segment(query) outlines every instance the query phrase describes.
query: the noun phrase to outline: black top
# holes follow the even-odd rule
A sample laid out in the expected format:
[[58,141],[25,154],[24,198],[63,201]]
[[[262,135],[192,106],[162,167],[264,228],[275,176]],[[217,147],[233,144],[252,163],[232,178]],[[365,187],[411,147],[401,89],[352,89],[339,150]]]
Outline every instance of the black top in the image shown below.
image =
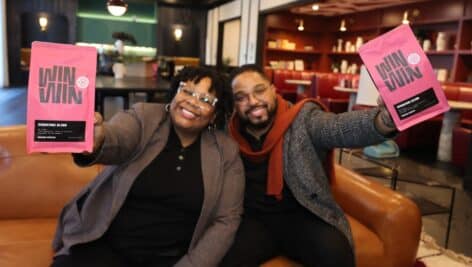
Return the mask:
[[[243,164],[245,169],[246,181],[245,200],[244,204],[246,212],[264,212],[268,213],[283,212],[297,208],[299,205],[294,198],[292,193],[284,181],[282,196],[282,200],[278,200],[273,196],[266,195],[267,187],[268,165],[268,158],[261,162],[256,163],[251,161],[243,156],[242,157]],[[241,131],[242,136],[247,140],[253,151],[261,151],[267,134],[264,134],[259,140],[243,130]]]
[[186,253],[201,211],[204,193],[201,164],[200,143],[200,137],[190,146],[183,148],[177,135],[172,126],[171,128],[167,144],[161,153],[142,171],[133,184],[123,205],[107,231],[106,236],[113,247],[136,264],[142,264],[152,262],[160,266],[167,265],[171,266],[182,256]]

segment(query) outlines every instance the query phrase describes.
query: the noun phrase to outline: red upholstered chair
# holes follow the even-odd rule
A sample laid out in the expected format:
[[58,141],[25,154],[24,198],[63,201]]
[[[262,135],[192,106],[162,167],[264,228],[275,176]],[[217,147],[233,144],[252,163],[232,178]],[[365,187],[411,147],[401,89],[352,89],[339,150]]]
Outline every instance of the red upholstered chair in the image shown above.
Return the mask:
[[349,99],[349,93],[341,92],[334,90],[334,86],[339,85],[340,74],[328,73],[318,73],[313,76],[312,80],[311,89],[311,95],[316,98],[318,98],[321,102],[325,104],[328,109],[332,112],[337,113],[346,112],[348,107]]
[[[452,163],[457,166],[463,168],[467,162],[470,145],[472,141],[472,111],[468,110],[461,111],[460,118],[458,124],[454,127],[453,131],[452,150]],[[458,90],[458,95],[457,100],[461,101],[472,102],[472,87],[460,86]]]
[[300,79],[304,80],[308,80],[312,77],[314,73],[309,71],[305,71],[283,70],[277,69],[273,71],[273,77],[272,81],[278,92],[282,97],[294,103],[300,98],[297,96],[297,86],[294,84],[290,84],[286,83],[286,79],[300,80]]
[[273,81],[274,71],[275,70],[270,67],[266,66],[266,68],[265,66],[263,70],[264,72],[264,73],[268,79],[272,84]]
[[[460,86],[459,89],[459,94],[458,99],[459,101],[472,102],[472,87],[469,85],[468,87],[464,86]],[[462,112],[461,110],[461,115],[460,117],[461,123],[468,123],[472,124],[472,110],[463,110]]]
[[459,126],[457,126],[453,129],[452,150],[452,163],[459,167],[464,168],[468,158],[468,154],[471,141],[472,143],[472,128],[468,128]]

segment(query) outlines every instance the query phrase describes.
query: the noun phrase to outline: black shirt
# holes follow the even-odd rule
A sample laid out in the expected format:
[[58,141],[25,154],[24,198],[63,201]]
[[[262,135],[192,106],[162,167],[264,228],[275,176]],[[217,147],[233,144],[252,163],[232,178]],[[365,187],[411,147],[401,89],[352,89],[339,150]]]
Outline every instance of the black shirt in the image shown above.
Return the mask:
[[[290,190],[284,181],[282,199],[278,200],[273,196],[266,195],[267,187],[268,165],[268,158],[261,162],[256,163],[251,161],[243,156],[242,159],[245,171],[246,180],[245,203],[244,201],[245,211],[250,213],[255,212],[257,213],[262,212],[269,213],[284,212],[295,209],[299,206]],[[242,129],[241,132],[242,136],[247,140],[253,151],[261,151],[267,134],[263,135],[259,140]]]
[[132,186],[124,203],[111,225],[106,235],[113,248],[124,254],[127,258],[136,264],[149,264],[151,260],[160,266],[167,265],[172,265],[182,256],[186,253],[192,237],[196,223],[199,217],[203,201],[203,186],[200,149],[200,137],[190,146],[183,148],[177,135],[172,126],[167,143],[163,150],[139,175]]

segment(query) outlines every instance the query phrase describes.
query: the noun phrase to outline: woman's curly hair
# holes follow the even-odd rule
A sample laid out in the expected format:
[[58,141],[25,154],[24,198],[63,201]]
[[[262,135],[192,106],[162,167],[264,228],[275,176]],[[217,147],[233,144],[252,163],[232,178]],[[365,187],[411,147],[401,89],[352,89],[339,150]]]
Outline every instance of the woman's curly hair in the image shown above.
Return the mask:
[[208,78],[211,80],[211,84],[209,92],[214,92],[218,100],[215,106],[216,117],[214,122],[217,129],[225,129],[228,118],[231,116],[233,106],[232,99],[232,94],[230,89],[228,80],[225,76],[221,75],[214,70],[209,68],[203,67],[186,66],[181,70],[178,73],[171,81],[170,93],[169,96],[171,101],[174,98],[176,94],[181,81],[192,81],[195,83],[199,83],[201,79]]

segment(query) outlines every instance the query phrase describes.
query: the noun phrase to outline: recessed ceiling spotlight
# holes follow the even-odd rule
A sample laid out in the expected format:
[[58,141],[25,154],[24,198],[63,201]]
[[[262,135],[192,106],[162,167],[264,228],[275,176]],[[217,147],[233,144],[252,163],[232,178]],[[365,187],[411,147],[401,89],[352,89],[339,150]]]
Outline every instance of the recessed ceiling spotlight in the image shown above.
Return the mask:
[[320,7],[318,4],[313,4],[312,7],[313,12],[314,11],[318,11]]

